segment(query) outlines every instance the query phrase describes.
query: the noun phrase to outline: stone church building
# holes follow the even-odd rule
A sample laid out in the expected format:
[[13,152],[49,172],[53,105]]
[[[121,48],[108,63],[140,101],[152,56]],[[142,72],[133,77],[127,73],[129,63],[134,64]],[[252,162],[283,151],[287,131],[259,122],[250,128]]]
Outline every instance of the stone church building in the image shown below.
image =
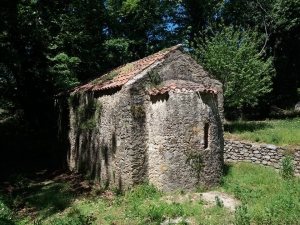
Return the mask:
[[223,137],[222,122],[223,108],[222,85],[219,81],[215,79],[184,51],[180,44],[131,63],[122,66],[86,84],[77,87],[67,93],[57,95],[56,104],[58,115],[60,138],[66,148],[67,162],[69,169],[87,174],[103,184],[123,188],[145,182],[151,183],[161,190],[167,192],[193,189],[196,185],[214,186],[219,184],[222,173],[223,159]]

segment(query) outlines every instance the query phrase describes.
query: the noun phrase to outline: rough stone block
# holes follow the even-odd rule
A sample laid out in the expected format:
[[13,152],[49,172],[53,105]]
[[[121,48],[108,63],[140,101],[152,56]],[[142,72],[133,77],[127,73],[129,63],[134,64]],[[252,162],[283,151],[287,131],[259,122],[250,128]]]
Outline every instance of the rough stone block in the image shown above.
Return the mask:
[[267,147],[266,148],[271,150],[275,150],[277,147],[274,145],[269,144],[265,146]]

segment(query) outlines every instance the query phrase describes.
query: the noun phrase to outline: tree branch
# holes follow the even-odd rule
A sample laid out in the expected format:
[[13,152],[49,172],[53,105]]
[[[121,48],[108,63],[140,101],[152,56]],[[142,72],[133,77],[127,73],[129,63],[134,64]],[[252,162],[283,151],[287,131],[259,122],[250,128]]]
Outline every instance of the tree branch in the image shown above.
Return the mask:
[[262,53],[264,50],[268,41],[269,37],[266,26],[265,18],[264,20],[264,25],[266,36],[265,42],[263,47],[259,53],[259,55],[262,54]]

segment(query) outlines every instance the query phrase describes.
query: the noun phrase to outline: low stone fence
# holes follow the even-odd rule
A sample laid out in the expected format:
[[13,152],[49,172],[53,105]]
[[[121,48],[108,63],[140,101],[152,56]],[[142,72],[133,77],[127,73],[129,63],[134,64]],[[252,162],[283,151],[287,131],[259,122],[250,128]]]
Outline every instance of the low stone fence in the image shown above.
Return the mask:
[[274,145],[268,144],[257,144],[246,142],[234,141],[228,140],[224,140],[224,158],[225,162],[230,162],[245,161],[259,164],[267,166],[272,166],[279,170],[282,158],[289,153],[293,156],[295,169],[295,174],[300,174],[300,147],[296,148],[288,149],[289,148],[278,147]]

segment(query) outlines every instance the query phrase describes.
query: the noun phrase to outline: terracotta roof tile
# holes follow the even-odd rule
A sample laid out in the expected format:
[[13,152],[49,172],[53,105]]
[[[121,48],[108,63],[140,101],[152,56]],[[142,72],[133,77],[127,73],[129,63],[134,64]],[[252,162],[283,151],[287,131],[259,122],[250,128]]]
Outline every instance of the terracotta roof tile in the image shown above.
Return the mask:
[[219,93],[215,90],[213,89],[204,88],[204,86],[200,84],[192,82],[187,81],[182,83],[178,83],[174,82],[167,84],[166,83],[163,87],[155,88],[152,89],[147,91],[149,95],[155,96],[155,95],[159,94],[163,94],[167,92],[193,92],[210,93],[215,94]]
[[117,68],[102,76],[92,81],[87,84],[75,87],[72,92],[73,93],[80,91],[99,91],[123,86],[126,83],[135,76],[156,62],[161,60],[165,58],[168,54],[180,48],[182,45],[177,45],[172,47],[158,52],[154,54],[134,62],[126,64]]

